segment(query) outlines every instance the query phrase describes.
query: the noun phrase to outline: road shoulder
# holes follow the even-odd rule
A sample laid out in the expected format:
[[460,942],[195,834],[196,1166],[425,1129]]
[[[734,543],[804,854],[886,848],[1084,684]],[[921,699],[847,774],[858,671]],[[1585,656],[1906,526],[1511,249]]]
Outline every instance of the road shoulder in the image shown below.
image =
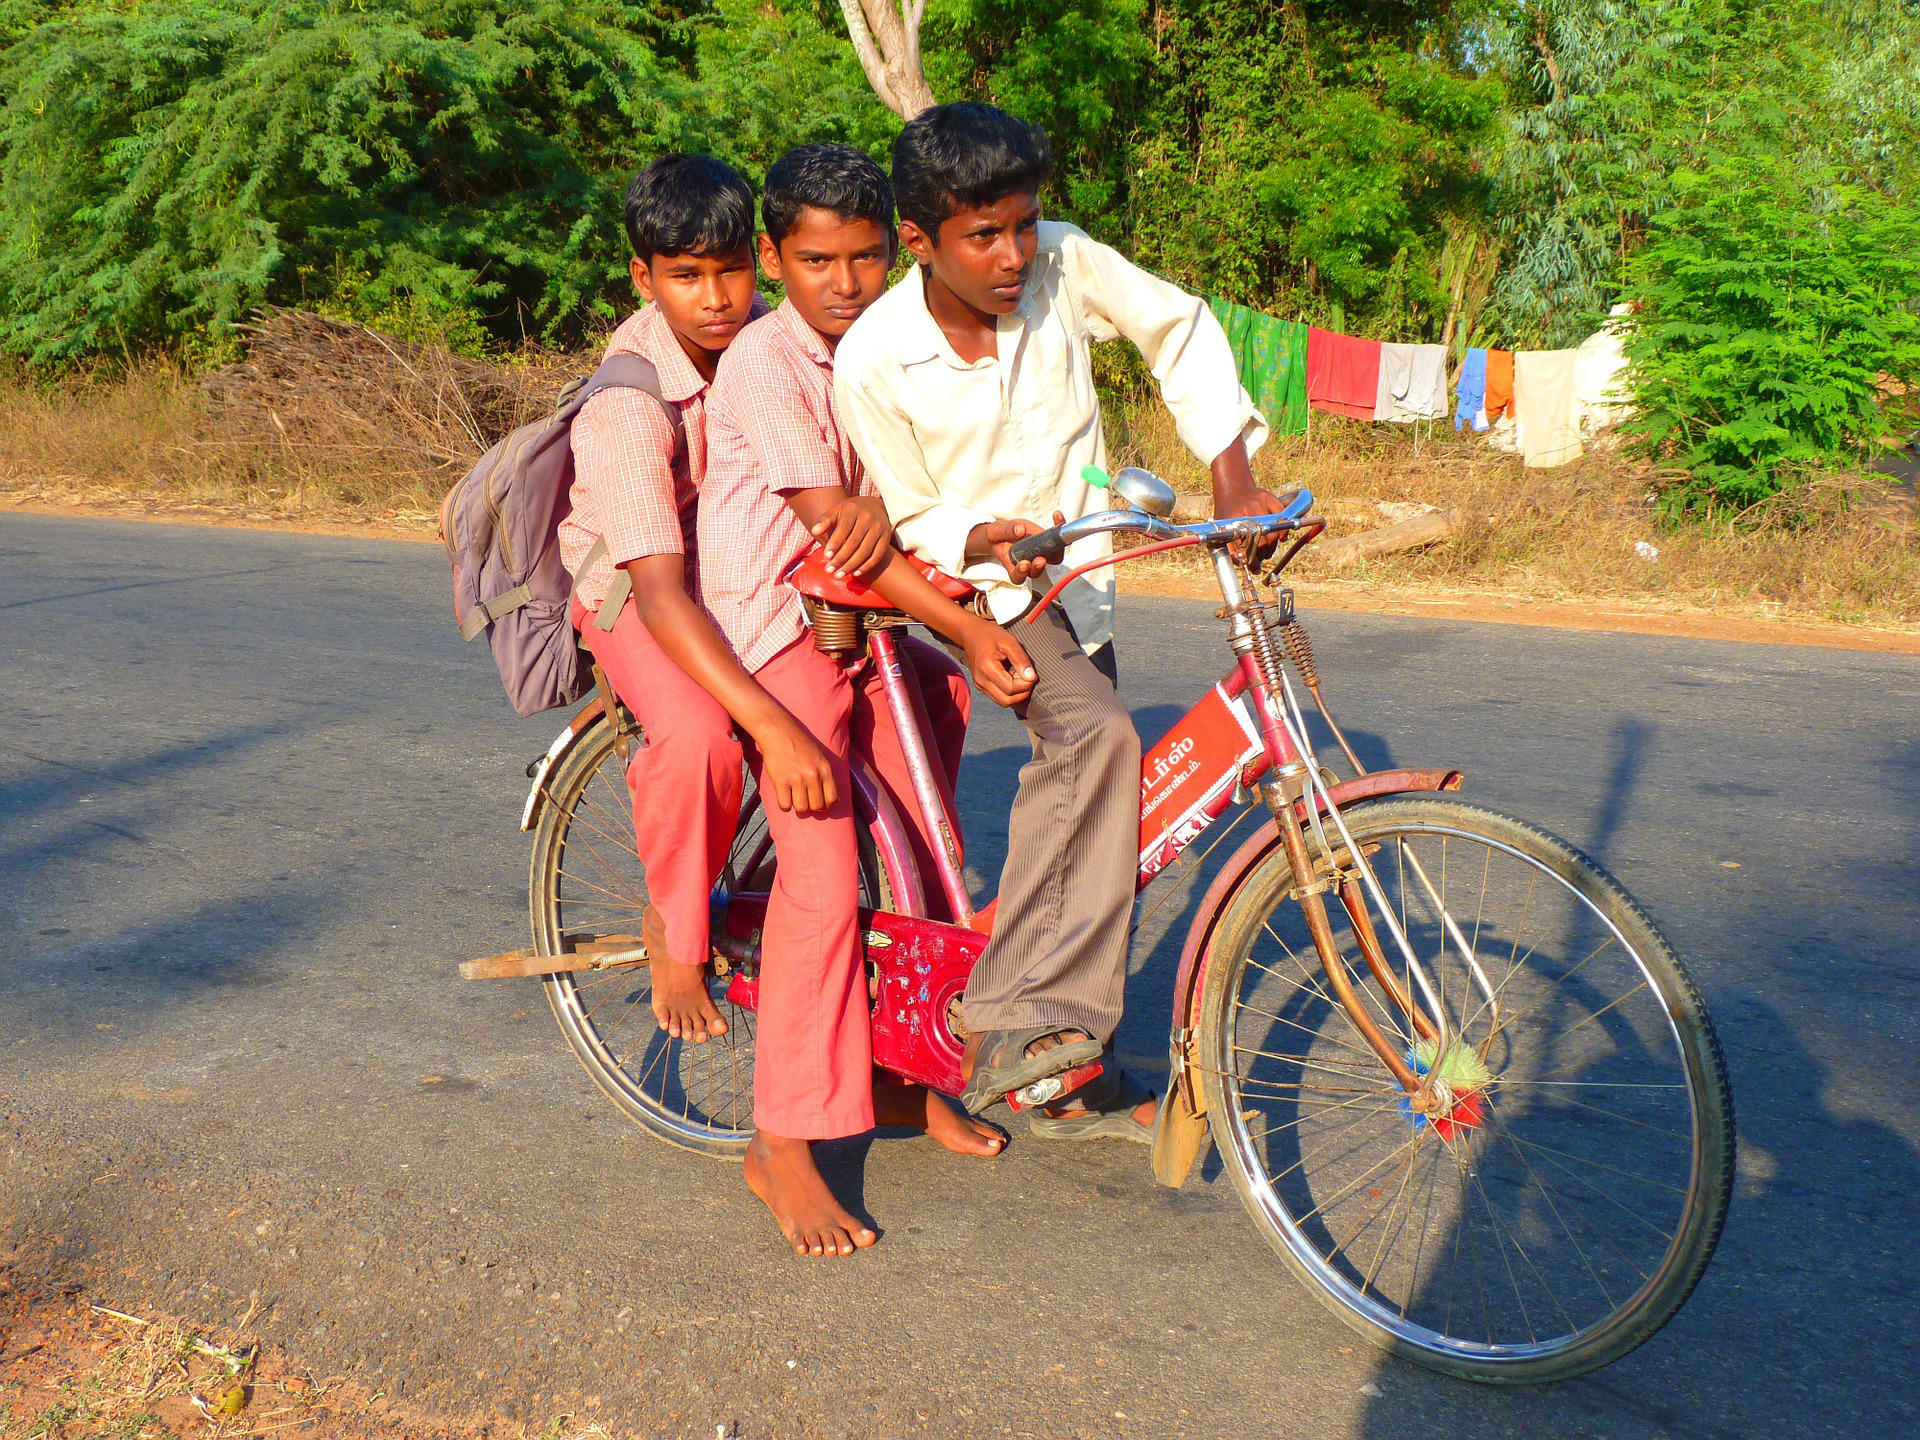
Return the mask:
[[[1549,599],[1514,593],[1406,589],[1310,577],[1299,584],[1303,608],[1574,630],[1814,647],[1876,653],[1920,655],[1920,630],[1897,630],[1772,616],[1761,613],[1728,613],[1679,608],[1657,608],[1621,598]],[[0,496],[0,513],[96,518],[439,544],[439,536],[426,521],[291,518],[209,506],[77,502],[55,503]],[[1148,564],[1119,570],[1119,587],[1124,593],[1210,601],[1218,600],[1211,578],[1205,575]]]

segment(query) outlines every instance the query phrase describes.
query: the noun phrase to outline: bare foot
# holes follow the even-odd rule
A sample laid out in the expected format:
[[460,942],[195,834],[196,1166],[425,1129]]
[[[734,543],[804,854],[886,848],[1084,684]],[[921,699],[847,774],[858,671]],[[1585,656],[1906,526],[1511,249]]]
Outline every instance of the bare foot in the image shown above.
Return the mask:
[[700,1044],[726,1033],[729,1027],[715,1006],[707,986],[706,966],[682,964],[673,959],[668,950],[664,920],[656,908],[649,904],[642,919],[642,937],[647,949],[652,979],[652,1007],[660,1029],[677,1039],[688,1039]]
[[750,1143],[743,1166],[747,1183],[768,1207],[797,1255],[844,1257],[874,1244],[879,1236],[870,1228],[858,1221],[837,1202],[817,1169],[808,1140],[775,1136],[759,1130]]
[[899,1084],[875,1080],[873,1091],[876,1127],[902,1127],[921,1131],[953,1152],[992,1158],[1002,1153],[1008,1136],[998,1126],[966,1115],[942,1097],[921,1086]]

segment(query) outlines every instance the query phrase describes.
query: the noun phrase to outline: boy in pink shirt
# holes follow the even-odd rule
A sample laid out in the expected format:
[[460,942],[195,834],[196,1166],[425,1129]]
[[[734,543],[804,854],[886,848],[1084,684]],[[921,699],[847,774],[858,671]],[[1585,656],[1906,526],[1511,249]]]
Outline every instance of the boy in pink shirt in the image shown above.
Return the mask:
[[[996,1155],[1005,1136],[917,1087],[873,1083],[867,994],[857,921],[856,833],[846,759],[853,739],[856,679],[814,645],[798,595],[777,578],[820,540],[834,568],[863,578],[965,647],[976,679],[1003,703],[1023,693],[1024,655],[1006,631],[948,602],[890,547],[890,526],[832,409],[832,354],[840,335],[883,290],[894,252],[892,195],[883,172],[865,156],[844,146],[808,145],[782,158],[767,175],[761,260],[770,277],[787,285],[787,301],[744,332],[718,369],[708,408],[708,472],[699,496],[700,598],[738,659],[729,672],[703,675],[712,693],[751,735],[756,714],[770,704],[803,726],[829,760],[826,772],[783,787],[755,741],[747,760],[760,770],[778,860],[763,936],[755,1075],[755,1134],[745,1174],[799,1254],[846,1255],[877,1238],[834,1199],[815,1167],[809,1142],[860,1133],[876,1124],[916,1125],[958,1152]],[[930,692],[960,683],[931,647],[915,644],[914,659]],[[898,746],[880,706],[874,711],[872,750],[883,774]],[[944,758],[958,763],[950,721]]]
[[[731,849],[741,797],[742,753],[727,712],[660,645],[662,633],[704,635],[707,647],[725,653],[725,645],[694,599],[696,550],[693,529],[707,453],[705,417],[708,390],[721,354],[765,303],[754,290],[752,193],[740,175],[709,157],[682,154],[662,157],[635,176],[626,198],[625,223],[634,252],[629,273],[645,306],[617,328],[607,352],[639,354],[655,364],[663,400],[679,413],[678,430],[654,397],[633,389],[609,389],[588,402],[571,427],[575,470],[570,512],[558,528],[563,562],[580,581],[571,615],[581,638],[646,733],[626,772],[635,801],[635,832],[651,902],[641,922],[651,961],[653,1010],[659,1023],[675,1037],[702,1041],[727,1029],[707,990],[710,890]],[[784,750],[770,736],[768,747],[797,767],[823,768],[826,757],[791,721]],[[629,592],[605,628],[595,620],[609,592]],[[602,537],[607,551],[581,576],[579,567]]]

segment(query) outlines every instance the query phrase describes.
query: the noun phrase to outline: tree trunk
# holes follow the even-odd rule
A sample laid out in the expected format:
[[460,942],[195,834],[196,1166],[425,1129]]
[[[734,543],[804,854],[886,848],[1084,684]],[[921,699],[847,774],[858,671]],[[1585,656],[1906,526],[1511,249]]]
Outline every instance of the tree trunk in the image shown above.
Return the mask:
[[879,99],[905,120],[936,104],[922,69],[919,34],[927,0],[875,0],[838,0],[851,41],[864,72]]

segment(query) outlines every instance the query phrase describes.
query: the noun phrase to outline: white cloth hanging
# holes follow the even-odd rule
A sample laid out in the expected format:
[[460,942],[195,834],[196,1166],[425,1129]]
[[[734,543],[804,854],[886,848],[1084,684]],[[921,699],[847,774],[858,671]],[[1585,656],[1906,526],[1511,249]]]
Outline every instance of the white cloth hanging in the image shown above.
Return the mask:
[[1410,423],[1419,420],[1445,418],[1448,414],[1446,379],[1446,349],[1440,345],[1382,344],[1374,420]]

